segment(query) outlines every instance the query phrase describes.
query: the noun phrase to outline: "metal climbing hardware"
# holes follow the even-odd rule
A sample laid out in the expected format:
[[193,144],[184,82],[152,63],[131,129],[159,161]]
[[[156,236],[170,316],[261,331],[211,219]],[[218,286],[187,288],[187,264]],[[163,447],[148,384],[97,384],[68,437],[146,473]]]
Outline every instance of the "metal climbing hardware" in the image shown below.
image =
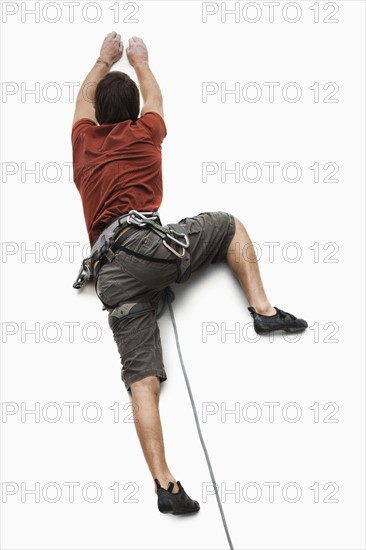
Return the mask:
[[[107,226],[102,232],[94,244],[91,251],[91,255],[83,260],[76,280],[72,287],[76,289],[80,289],[91,279],[97,277],[97,273],[105,261],[111,262],[124,239],[131,235],[131,231],[137,231],[141,228],[149,228],[161,238],[164,245],[169,251],[177,257],[179,272],[180,273],[178,282],[182,282],[189,277],[190,269],[187,269],[189,262],[189,257],[186,252],[190,245],[188,235],[183,231],[181,224],[172,224],[162,225],[158,211],[140,212],[136,210],[132,210],[125,214],[121,215]],[[121,231],[127,226],[135,226],[135,228],[125,233],[120,236]],[[182,260],[184,264],[186,275],[184,280],[182,267],[183,268]],[[131,251],[127,253],[134,254]]]
[[[140,227],[149,227],[162,238],[163,244],[174,254],[179,258],[183,257],[187,248],[189,247],[189,240],[187,235],[183,232],[179,231],[174,227],[179,225],[177,224],[169,224],[166,226],[162,226],[161,223],[156,223],[156,218],[160,219],[158,214],[147,217],[142,213],[135,210],[131,210],[127,219],[127,223],[136,225]],[[171,243],[174,243],[182,248],[182,252],[179,252],[172,247]],[[146,214],[155,214],[150,212]],[[170,243],[166,240],[172,241]]]
[[78,275],[73,285],[73,288],[77,289],[81,289],[93,276],[90,258],[86,258],[82,260],[81,266]]
[[168,249],[175,255],[179,258],[183,258],[185,254],[185,251],[186,249],[182,247],[182,252],[180,253],[173,248],[167,243],[165,239],[162,241],[166,248]]
[[128,212],[127,223],[132,224],[143,226],[146,225],[147,220],[154,220],[158,219],[160,222],[160,218],[158,212],[147,212],[143,213],[136,210],[132,210]]

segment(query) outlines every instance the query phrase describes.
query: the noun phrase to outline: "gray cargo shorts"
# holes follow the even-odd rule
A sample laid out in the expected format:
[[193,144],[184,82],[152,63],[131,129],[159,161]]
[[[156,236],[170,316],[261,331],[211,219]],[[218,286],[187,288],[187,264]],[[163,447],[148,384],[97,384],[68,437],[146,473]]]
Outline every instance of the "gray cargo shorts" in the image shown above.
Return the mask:
[[[131,303],[151,302],[157,305],[162,297],[165,287],[177,282],[178,274],[177,257],[164,246],[160,237],[150,229],[141,228],[123,241],[123,246],[138,254],[132,255],[122,250],[117,251],[112,261],[103,265],[97,275],[95,288],[98,296],[108,311],[108,321],[119,352],[122,365],[121,376],[127,391],[131,391],[131,384],[148,376],[155,375],[163,382],[168,378],[164,364],[156,308],[128,315],[118,315],[122,308]],[[189,252],[191,274],[210,265],[224,260],[230,243],[235,233],[235,220],[233,215],[225,212],[202,212],[196,216],[184,218],[178,222],[187,230],[190,243]],[[147,256],[158,261],[141,258],[139,255]]]

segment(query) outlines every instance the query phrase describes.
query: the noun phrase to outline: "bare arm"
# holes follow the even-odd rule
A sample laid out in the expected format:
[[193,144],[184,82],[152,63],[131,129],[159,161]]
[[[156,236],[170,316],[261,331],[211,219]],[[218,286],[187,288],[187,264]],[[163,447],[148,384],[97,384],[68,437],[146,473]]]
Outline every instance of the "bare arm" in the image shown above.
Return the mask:
[[109,68],[104,64],[97,61],[83,82],[80,89],[76,100],[74,117],[73,121],[73,125],[79,120],[83,118],[90,118],[96,122],[94,105],[93,105],[95,93],[95,89],[99,81],[109,72]]
[[133,36],[129,41],[129,46],[126,51],[130,64],[134,67],[138,80],[141,93],[143,98],[144,104],[141,112],[141,116],[148,112],[158,112],[162,118],[164,118],[163,105],[163,100],[161,91],[157,81],[152,72],[149,65],[147,48],[142,39]]
[[109,71],[112,65],[121,58],[123,51],[123,45],[121,41],[121,36],[115,32],[108,34],[103,43],[100,52],[100,56],[86,77],[82,84],[77,97],[75,107],[75,112],[73,121],[73,125],[82,118],[90,118],[96,122],[94,105],[95,91],[96,87],[99,82]]

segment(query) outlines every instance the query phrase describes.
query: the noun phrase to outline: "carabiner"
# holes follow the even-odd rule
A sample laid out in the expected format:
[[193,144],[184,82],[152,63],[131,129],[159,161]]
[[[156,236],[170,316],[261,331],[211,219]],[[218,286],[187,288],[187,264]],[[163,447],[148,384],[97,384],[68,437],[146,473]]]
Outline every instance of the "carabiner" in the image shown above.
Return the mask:
[[153,212],[145,212],[145,214],[151,214],[153,215],[149,217],[140,212],[135,210],[131,210],[127,219],[127,223],[142,226],[146,225],[146,221],[143,220],[155,220],[156,218],[160,219],[158,215]]
[[[178,233],[177,231],[173,230],[172,230],[168,233],[166,233],[165,238],[168,237],[174,242],[179,245],[183,247],[184,249],[189,247],[189,241],[187,235],[184,233]],[[172,236],[172,233],[179,237],[183,237],[184,239],[184,243],[183,243],[176,238]]]
[[179,258],[180,258],[184,257],[186,249],[179,243],[182,247],[182,253],[177,252],[177,251],[168,244],[165,240],[165,239],[162,241],[166,248],[168,249]]
[[91,279],[92,275],[91,267],[90,265],[89,258],[87,258],[82,261],[80,269],[78,275],[74,284],[73,283],[73,288],[78,289],[80,289]]

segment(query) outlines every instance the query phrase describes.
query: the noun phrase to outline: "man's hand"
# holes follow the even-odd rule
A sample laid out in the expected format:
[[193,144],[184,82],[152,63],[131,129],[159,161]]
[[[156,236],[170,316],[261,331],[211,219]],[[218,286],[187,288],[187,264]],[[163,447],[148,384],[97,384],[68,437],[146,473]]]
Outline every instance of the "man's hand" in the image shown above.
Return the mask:
[[134,68],[140,63],[148,63],[148,51],[146,46],[142,39],[134,36],[129,39],[129,45],[126,50],[127,55],[129,62]]
[[123,44],[121,40],[121,35],[114,32],[110,32],[105,38],[100,51],[100,55],[101,59],[112,65],[121,59],[123,52]]

